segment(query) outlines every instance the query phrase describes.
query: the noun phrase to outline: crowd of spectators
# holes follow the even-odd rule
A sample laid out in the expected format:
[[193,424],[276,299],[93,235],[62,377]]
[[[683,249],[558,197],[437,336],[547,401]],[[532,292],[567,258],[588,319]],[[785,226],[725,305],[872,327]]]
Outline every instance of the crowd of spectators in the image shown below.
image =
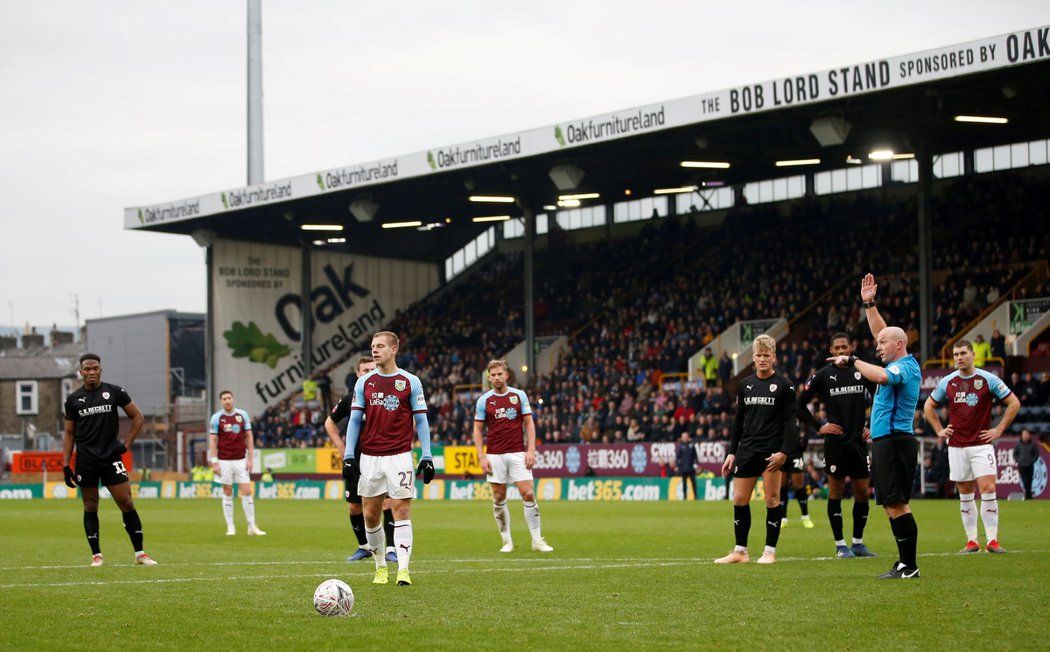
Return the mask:
[[[635,238],[570,246],[554,226],[547,247],[536,252],[535,309],[537,334],[575,334],[557,367],[530,388],[540,440],[549,442],[675,440],[684,432],[702,440],[727,438],[733,414],[729,389],[733,362],[726,358],[705,364],[706,388],[687,383],[680,390],[662,386],[665,374],[686,371],[689,358],[735,321],[783,317],[792,320],[832,289],[797,325],[778,350],[778,372],[800,383],[825,363],[828,337],[841,330],[853,337],[860,357],[874,360],[874,343],[856,299],[856,279],[870,268],[880,272],[880,310],[889,322],[905,326],[912,347],[920,337],[913,206],[883,202],[870,195],[851,195],[827,200],[802,199],[794,202],[787,217],[780,206],[749,206],[730,210],[722,226],[700,229],[692,217],[654,220]],[[435,440],[445,443],[469,443],[474,407],[487,359],[503,356],[524,338],[521,254],[493,255],[444,289],[395,316],[390,328],[403,338],[398,364],[418,375],[427,389]],[[984,185],[965,178],[936,205],[934,216],[935,312],[932,318],[934,345],[939,346],[1018,281],[1030,263],[1046,257],[1048,235],[1010,218],[1019,209],[1044,214],[1047,191],[1036,184],[991,181]],[[323,416],[307,401],[293,398],[256,419],[261,434],[276,445],[310,446],[324,443]],[[1038,397],[1038,379],[1029,384]]]

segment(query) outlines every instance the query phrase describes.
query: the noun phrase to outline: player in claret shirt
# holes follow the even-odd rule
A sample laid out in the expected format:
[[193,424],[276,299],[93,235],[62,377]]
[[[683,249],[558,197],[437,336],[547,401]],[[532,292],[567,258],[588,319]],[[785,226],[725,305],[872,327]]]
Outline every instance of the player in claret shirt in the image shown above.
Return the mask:
[[233,496],[233,484],[237,483],[244,513],[246,518],[248,535],[266,535],[256,524],[252,482],[250,477],[254,453],[254,442],[251,424],[247,412],[234,407],[234,397],[232,391],[224,390],[220,393],[221,409],[211,416],[209,428],[209,451],[215,477],[223,489],[222,506],[227,528],[227,536],[235,535]]
[[[83,386],[69,394],[65,402],[65,415],[63,449],[63,469],[65,484],[71,488],[79,487],[84,507],[83,524],[92,555],[91,567],[103,566],[98,513],[100,483],[106,487],[121,511],[125,529],[131,539],[137,564],[154,565],[158,564],[143,551],[143,527],[132,498],[128,475],[122,457],[144,426],[144,417],[124,388],[101,381],[100,357],[88,352],[81,357],[79,373],[84,382]],[[118,408],[122,409],[132,421],[125,443],[120,442]],[[75,446],[76,451],[75,470],[70,467]]]
[[[998,506],[996,488],[997,468],[993,443],[1010,426],[1020,407],[1020,402],[1000,378],[982,369],[975,368],[973,346],[968,340],[961,340],[953,346],[953,356],[957,370],[942,378],[924,405],[924,416],[936,433],[948,441],[950,478],[958,487],[962,520],[968,543],[960,552],[965,553],[979,552],[975,484],[981,495],[981,515],[986,535],[986,550],[991,553],[1005,552],[998,543]],[[1005,411],[996,428],[989,428],[993,399],[1007,404]],[[935,408],[946,403],[948,408],[949,426],[943,427]]]
[[[505,360],[493,360],[488,363],[487,371],[492,388],[477,400],[473,437],[481,465],[492,487],[494,514],[503,543],[501,552],[508,553],[514,550],[510,529],[510,515],[506,503],[507,484],[513,482],[519,490],[524,507],[524,516],[532,538],[532,550],[551,553],[554,549],[542,538],[540,516],[535,496],[532,469],[536,461],[535,427],[530,404],[526,392],[507,386],[508,366]],[[488,428],[487,448],[483,447],[483,431]]]
[[799,441],[796,414],[796,398],[794,385],[773,370],[776,351],[775,339],[763,333],[754,339],[753,358],[756,373],[740,382],[729,451],[722,468],[723,477],[732,471],[734,476],[732,496],[736,545],[728,555],[715,560],[717,564],[745,563],[749,561],[747,542],[751,523],[750,500],[759,476],[763,479],[767,510],[766,521],[766,545],[758,564],[771,564],[775,562],[775,551],[780,533],[782,509],[780,499],[781,469],[791,453],[797,449]]
[[[376,370],[356,380],[347,431],[343,473],[344,479],[358,484],[358,492],[363,502],[366,538],[376,563],[375,584],[386,584],[388,580],[382,520],[384,498],[389,497],[394,517],[394,542],[398,563],[397,585],[411,585],[409,565],[413,540],[410,501],[417,495],[413,475],[422,475],[424,484],[430,483],[434,475],[426,401],[420,381],[416,376],[398,368],[395,362],[400,340],[393,332],[380,331],[373,336],[371,348]],[[418,437],[421,449],[421,461],[413,474],[412,446],[414,437]],[[356,451],[359,438],[361,442],[359,460]]]

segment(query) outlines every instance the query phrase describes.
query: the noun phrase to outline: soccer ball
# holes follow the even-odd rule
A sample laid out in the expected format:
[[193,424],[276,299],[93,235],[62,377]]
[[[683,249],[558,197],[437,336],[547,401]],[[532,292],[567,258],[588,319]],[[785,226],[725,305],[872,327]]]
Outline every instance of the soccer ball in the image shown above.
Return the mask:
[[353,607],[355,599],[351,589],[347,584],[337,579],[330,579],[323,582],[316,588],[313,599],[316,611],[323,616],[344,616],[349,614]]

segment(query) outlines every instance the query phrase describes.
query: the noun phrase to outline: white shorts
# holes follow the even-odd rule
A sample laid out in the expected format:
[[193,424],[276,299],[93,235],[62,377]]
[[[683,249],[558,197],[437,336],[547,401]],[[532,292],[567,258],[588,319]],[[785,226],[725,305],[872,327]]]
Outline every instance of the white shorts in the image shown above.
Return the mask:
[[385,456],[373,456],[361,453],[359,465],[361,474],[358,485],[358,493],[362,498],[386,495],[393,499],[411,499],[416,497],[416,492],[412,454],[408,451],[400,454]]
[[533,480],[533,473],[525,466],[525,452],[514,452],[516,453],[492,454],[487,456],[492,468],[492,473],[487,476],[487,481],[491,483],[508,484]]
[[950,480],[954,482],[965,482],[974,481],[975,478],[989,475],[993,476],[997,475],[994,446],[990,444],[964,447],[949,447],[949,454]]
[[243,484],[251,482],[250,476],[246,467],[246,458],[237,460],[219,460],[219,466],[220,472],[215,478],[215,482],[225,485],[239,484]]

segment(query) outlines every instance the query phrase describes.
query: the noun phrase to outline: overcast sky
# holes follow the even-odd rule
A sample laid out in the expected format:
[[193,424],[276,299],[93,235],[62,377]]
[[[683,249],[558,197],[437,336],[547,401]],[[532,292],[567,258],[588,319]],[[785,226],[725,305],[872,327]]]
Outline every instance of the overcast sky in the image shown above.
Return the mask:
[[[595,1],[472,2],[263,0],[265,177],[274,179],[543,125],[627,107],[986,37],[1050,22],[1044,1],[925,2],[890,0],[877,3],[809,2]],[[203,253],[189,237],[124,231],[122,208],[183,198],[245,184],[245,1],[237,0],[180,1],[176,2],[0,0],[0,243],[0,325],[73,324],[73,295],[80,295],[81,319],[166,308],[203,312],[205,291]]]

